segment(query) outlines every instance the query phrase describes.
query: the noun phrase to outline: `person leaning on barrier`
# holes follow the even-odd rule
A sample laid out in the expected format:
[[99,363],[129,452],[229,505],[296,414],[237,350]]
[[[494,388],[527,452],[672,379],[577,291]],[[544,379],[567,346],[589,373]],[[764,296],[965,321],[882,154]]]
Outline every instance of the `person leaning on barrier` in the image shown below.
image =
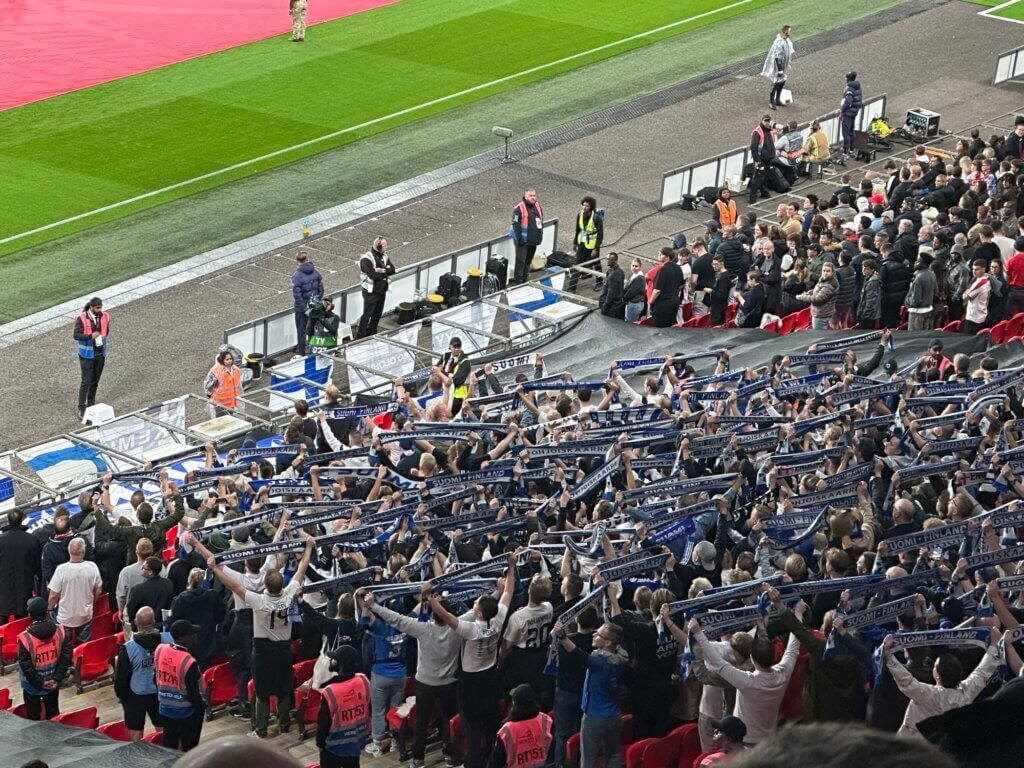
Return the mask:
[[388,241],[382,237],[376,237],[373,242],[371,248],[360,257],[360,284],[362,289],[363,311],[357,327],[356,338],[361,338],[375,334],[383,312],[385,299],[389,285],[389,277],[395,274],[396,268],[390,261],[387,254]]
[[109,330],[109,313],[103,311],[103,303],[99,297],[93,297],[87,303],[75,321],[73,337],[77,344],[77,354],[80,362],[81,378],[78,401],[78,415],[82,418],[86,409],[95,404],[96,392],[104,368],[107,351],[106,342]]

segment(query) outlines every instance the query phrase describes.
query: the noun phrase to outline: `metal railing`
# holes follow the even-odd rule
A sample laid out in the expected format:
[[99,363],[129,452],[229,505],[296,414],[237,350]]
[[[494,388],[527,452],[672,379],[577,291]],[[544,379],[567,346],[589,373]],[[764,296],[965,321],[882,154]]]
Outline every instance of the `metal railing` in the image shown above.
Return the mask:
[[1019,77],[1024,76],[1024,45],[1012,50],[998,55],[997,59],[993,85],[997,85],[1014,80]]
[[[729,179],[742,177],[744,169],[750,161],[750,151],[748,145],[664,173],[659,197],[661,210],[679,205],[686,196],[695,196],[699,190],[705,187],[722,187]],[[885,114],[886,94],[881,94],[864,102],[855,122],[855,130],[866,130],[871,121]],[[834,112],[817,119],[831,146],[841,141],[841,120]],[[800,124],[799,128],[805,139],[809,135],[811,122]]]
[[[471,267],[485,271],[487,260],[498,255],[508,260],[510,274],[514,265],[515,247],[510,237],[503,236],[406,266],[398,269],[389,282],[386,313],[390,314],[398,303],[414,301],[417,295],[432,293],[441,275],[451,272],[464,276]],[[289,308],[228,329],[224,333],[224,342],[238,348],[243,354],[256,353],[271,356],[289,351],[296,346],[294,312]],[[358,284],[328,295],[334,300],[335,309],[342,321],[354,327],[363,311],[361,288]],[[558,218],[544,222],[544,238],[537,250],[539,254],[547,255],[554,250],[558,231]]]

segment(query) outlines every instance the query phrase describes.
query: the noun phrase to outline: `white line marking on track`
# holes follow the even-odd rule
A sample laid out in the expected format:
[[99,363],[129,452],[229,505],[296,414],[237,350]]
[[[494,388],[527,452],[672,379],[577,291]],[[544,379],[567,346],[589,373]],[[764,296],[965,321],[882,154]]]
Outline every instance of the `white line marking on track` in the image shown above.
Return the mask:
[[4,244],[116,209],[228,173],[296,150],[301,149],[399,117],[425,109],[519,78],[663,32],[673,28],[747,4],[754,0],[737,0],[726,5],[674,22],[584,51],[580,52],[416,105],[348,127],[284,148],[151,191],[0,239],[0,244]]

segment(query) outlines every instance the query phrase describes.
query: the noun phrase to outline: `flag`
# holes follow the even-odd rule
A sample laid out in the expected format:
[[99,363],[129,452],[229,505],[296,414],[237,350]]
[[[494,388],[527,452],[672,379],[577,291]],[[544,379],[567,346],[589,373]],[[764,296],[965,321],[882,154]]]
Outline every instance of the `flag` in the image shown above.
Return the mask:
[[[271,369],[270,390],[268,408],[273,412],[285,411],[291,408],[295,400],[304,399],[312,406],[318,405],[321,398],[321,388],[330,383],[333,370],[333,360],[319,355],[312,355],[275,366]],[[321,387],[295,380],[300,377]]]
[[46,486],[55,489],[65,486],[81,484],[93,481],[108,470],[108,466],[102,455],[97,449],[62,438],[58,438],[36,446],[18,451],[15,455],[29,467],[42,481]]

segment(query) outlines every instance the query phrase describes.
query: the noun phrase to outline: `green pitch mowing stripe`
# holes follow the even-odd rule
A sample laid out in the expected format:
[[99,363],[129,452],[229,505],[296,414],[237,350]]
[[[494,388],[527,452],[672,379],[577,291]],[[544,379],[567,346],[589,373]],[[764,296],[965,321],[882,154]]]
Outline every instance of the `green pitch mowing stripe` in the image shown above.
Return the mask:
[[[314,27],[305,45],[286,45],[282,36],[0,113],[0,159],[6,172],[0,180],[0,256],[358,139],[410,121],[588,64],[682,32],[770,4],[776,0],[697,0],[632,3],[619,0],[593,0],[583,6],[561,0],[474,0],[402,0],[404,2]],[[772,33],[767,29],[758,47],[767,47]]]

